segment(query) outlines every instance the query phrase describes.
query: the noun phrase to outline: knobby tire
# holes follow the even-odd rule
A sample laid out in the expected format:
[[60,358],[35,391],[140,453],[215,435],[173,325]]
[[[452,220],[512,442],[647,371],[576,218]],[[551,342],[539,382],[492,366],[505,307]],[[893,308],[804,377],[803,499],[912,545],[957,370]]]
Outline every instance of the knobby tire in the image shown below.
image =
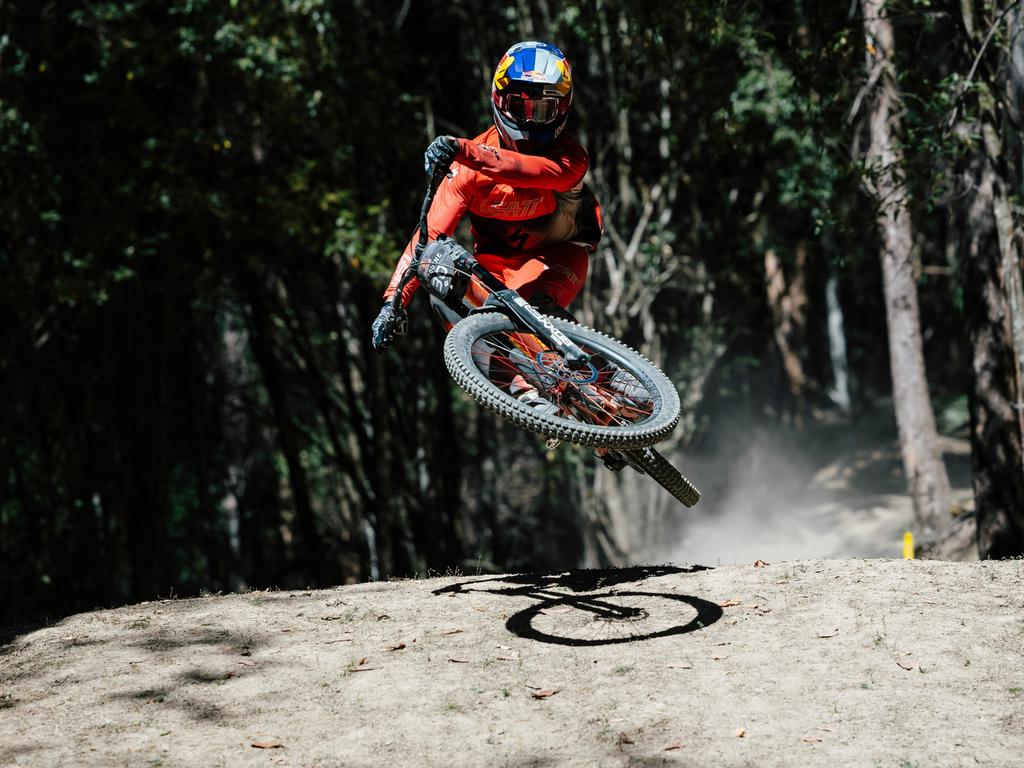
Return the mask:
[[556,318],[549,318],[557,328],[575,342],[605,355],[643,384],[651,400],[652,414],[641,422],[613,426],[586,422],[565,416],[541,414],[491,382],[473,360],[473,348],[476,341],[491,334],[523,331],[501,312],[486,312],[472,315],[458,322],[447,335],[444,346],[445,363],[454,381],[481,405],[520,427],[548,437],[590,447],[641,448],[652,445],[666,438],[677,424],[680,414],[680,401],[674,386],[656,366],[630,347],[602,333],[578,324]]
[[653,448],[648,447],[637,450],[627,450],[621,451],[634,467],[641,470],[657,482],[685,506],[692,507],[700,498],[700,491],[666,459]]

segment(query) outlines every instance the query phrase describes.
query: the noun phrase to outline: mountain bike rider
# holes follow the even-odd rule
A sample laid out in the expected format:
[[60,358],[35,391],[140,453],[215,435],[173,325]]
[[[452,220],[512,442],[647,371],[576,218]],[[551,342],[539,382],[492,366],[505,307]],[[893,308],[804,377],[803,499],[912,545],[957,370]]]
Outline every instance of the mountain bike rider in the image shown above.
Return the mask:
[[[504,54],[494,73],[491,91],[493,126],[473,139],[438,136],[423,155],[428,174],[438,165],[451,168],[438,189],[426,222],[431,240],[423,254],[428,259],[439,235],[452,235],[463,216],[468,213],[474,242],[474,255],[481,265],[540,309],[554,315],[568,316],[566,309],[583,287],[590,257],[602,234],[600,205],[583,180],[589,163],[586,151],[565,128],[572,104],[573,88],[570,66],[559,48],[544,42],[528,41],[515,44]],[[405,329],[405,311],[394,312],[390,301],[413,256],[419,233],[415,233],[402,255],[384,295],[387,300],[372,327],[372,344],[377,351],[390,345]],[[523,383],[519,397],[545,409],[554,407],[539,397],[535,389]],[[403,290],[402,307],[407,306],[419,284],[415,279]]]

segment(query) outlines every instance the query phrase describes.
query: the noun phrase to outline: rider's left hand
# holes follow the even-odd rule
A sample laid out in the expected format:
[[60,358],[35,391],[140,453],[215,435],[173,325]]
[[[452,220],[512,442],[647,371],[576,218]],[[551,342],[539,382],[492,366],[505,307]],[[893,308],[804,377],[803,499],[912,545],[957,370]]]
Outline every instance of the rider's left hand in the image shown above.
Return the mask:
[[[442,167],[447,171],[458,155],[459,147],[459,141],[454,137],[446,135],[436,137],[424,153],[424,166],[427,173],[432,174],[437,166]],[[449,176],[453,175],[448,171]]]
[[407,316],[402,306],[396,311],[393,307],[391,301],[386,301],[381,309],[378,316],[373,322],[371,332],[371,342],[374,350],[381,351],[393,344],[397,336],[406,334],[407,325]]

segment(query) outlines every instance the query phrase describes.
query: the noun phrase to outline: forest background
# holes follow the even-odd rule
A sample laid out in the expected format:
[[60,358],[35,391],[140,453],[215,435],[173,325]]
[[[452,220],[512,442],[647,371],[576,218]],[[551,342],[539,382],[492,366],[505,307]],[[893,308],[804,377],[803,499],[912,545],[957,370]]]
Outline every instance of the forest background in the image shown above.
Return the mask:
[[[490,74],[501,53],[517,39],[548,39],[563,48],[575,71],[574,132],[591,153],[590,182],[604,205],[606,234],[575,310],[582,320],[636,345],[661,364],[680,388],[685,418],[665,450],[671,457],[714,455],[697,484],[714,490],[744,472],[742,445],[755,428],[795,436],[824,423],[838,436],[858,431],[867,413],[884,412],[896,445],[894,405],[914,401],[971,443],[973,502],[925,510],[903,423],[899,433],[921,532],[940,555],[945,536],[969,536],[985,558],[1024,553],[1020,370],[1024,341],[1020,280],[1024,42],[1020,2],[979,0],[801,1],[522,2],[305,0],[0,0],[0,624],[161,596],[261,587],[311,586],[434,572],[539,569],[625,563],[688,523],[652,483],[608,473],[587,452],[546,446],[481,411],[453,387],[440,360],[440,333],[418,297],[410,335],[384,356],[371,352],[368,333],[387,277],[415,222],[424,185],[421,152],[437,133],[472,137],[488,126]],[[894,388],[887,320],[886,221],[903,225],[915,307],[895,299],[919,321],[929,390]],[[878,144],[883,123],[892,129],[888,149]]]

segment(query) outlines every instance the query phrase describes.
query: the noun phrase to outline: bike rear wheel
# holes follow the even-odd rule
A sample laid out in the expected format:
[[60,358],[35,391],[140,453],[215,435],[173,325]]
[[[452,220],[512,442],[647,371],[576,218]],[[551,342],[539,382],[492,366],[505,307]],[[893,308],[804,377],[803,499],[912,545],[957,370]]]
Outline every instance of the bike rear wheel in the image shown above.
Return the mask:
[[666,459],[653,448],[647,447],[642,449],[621,451],[627,462],[634,468],[648,475],[657,482],[685,506],[690,508],[700,500],[700,491]]
[[[592,357],[590,364],[570,368],[558,351],[531,331],[520,328],[507,316],[498,312],[487,312],[469,316],[454,326],[445,339],[444,358],[452,379],[480,404],[525,429],[560,440],[593,447],[638,448],[652,445],[664,439],[676,426],[680,413],[679,395],[665,375],[639,353],[620,342],[585,326],[555,318],[548,318],[563,333]],[[523,392],[542,397],[547,413],[523,399]]]

